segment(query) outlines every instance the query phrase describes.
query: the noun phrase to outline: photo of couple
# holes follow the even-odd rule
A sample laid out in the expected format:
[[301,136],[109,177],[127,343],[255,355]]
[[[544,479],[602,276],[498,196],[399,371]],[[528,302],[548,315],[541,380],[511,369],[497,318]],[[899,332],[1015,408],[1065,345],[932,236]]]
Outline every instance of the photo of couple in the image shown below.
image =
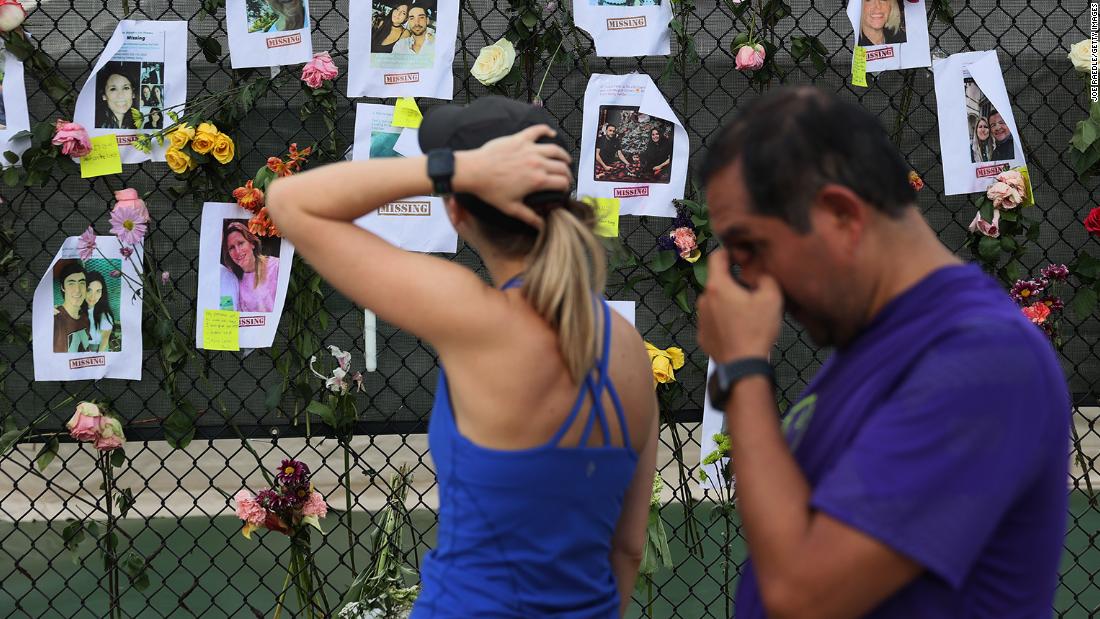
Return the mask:
[[258,32],[269,33],[299,30],[308,26],[308,0],[246,0],[246,18],[249,33]]
[[96,127],[108,129],[159,129],[163,127],[163,115],[161,109],[163,105],[163,62],[108,61],[97,75]]
[[[437,8],[435,0],[375,0],[373,4],[371,38],[371,66],[384,66],[388,68],[429,68],[434,64]],[[375,55],[380,55],[395,56],[384,60]],[[395,58],[405,55],[409,58]]]
[[225,219],[222,224],[221,245],[219,309],[243,312],[273,312],[275,304],[279,279],[279,256],[281,239],[275,237],[262,239],[248,230],[248,219]]
[[606,182],[670,183],[674,130],[671,122],[639,112],[639,107],[617,106],[600,106],[598,130],[595,142],[594,180]]
[[904,10],[900,0],[860,0],[862,4],[858,45],[868,47],[891,44],[903,44],[907,42]]
[[1014,139],[1008,123],[987,98],[973,78],[968,77],[963,79],[967,119],[971,149],[971,161],[975,163],[1016,159]]
[[121,288],[119,278],[109,276],[113,272],[120,272],[122,268],[121,259],[93,259],[83,262],[77,259],[61,259],[56,262],[53,269],[55,284],[53,288],[53,353],[109,352],[121,352],[120,299]]

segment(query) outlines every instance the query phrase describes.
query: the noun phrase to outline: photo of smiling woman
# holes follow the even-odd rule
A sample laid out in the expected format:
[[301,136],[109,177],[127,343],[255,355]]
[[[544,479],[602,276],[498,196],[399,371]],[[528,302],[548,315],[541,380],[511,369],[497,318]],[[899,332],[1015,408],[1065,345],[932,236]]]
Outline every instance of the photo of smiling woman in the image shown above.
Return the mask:
[[[240,312],[272,312],[275,304],[279,277],[279,254],[280,238],[262,239],[248,230],[246,219],[226,219],[223,223],[221,263],[235,277],[222,279],[221,299],[230,298],[235,300],[236,310]],[[235,286],[237,291],[226,289]]]
[[117,129],[138,129],[143,128],[135,123],[134,112],[138,110],[135,106],[139,94],[137,88],[140,62],[108,61],[97,75],[96,104],[96,128]]
[[906,43],[907,39],[905,28],[905,17],[899,0],[862,0],[862,9],[858,45],[865,47]]
[[374,6],[375,10],[375,16],[371,36],[371,53],[392,53],[394,45],[401,40],[412,36],[411,32],[406,28],[411,0],[408,2],[399,1],[391,7],[383,3],[376,2]]

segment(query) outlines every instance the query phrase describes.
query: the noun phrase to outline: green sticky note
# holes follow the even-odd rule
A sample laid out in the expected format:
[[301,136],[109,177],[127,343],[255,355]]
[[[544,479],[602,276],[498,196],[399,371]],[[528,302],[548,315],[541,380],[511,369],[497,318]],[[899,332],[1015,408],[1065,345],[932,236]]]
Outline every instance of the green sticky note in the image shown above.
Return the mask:
[[412,97],[402,97],[397,100],[392,123],[393,126],[398,127],[418,128],[422,120],[422,114],[415,101]]
[[866,76],[867,62],[866,49],[861,46],[856,46],[853,55],[852,78],[851,83],[857,86],[868,87]]
[[203,317],[203,347],[208,350],[239,351],[239,312],[228,310],[219,310],[205,309]]
[[80,158],[80,164],[82,178],[88,178],[111,174],[119,174],[122,170],[122,163],[115,133],[91,138],[92,152]]
[[616,198],[595,198],[588,202],[594,207],[597,219],[594,231],[596,235],[611,238],[617,238],[619,235],[619,226],[620,200]]

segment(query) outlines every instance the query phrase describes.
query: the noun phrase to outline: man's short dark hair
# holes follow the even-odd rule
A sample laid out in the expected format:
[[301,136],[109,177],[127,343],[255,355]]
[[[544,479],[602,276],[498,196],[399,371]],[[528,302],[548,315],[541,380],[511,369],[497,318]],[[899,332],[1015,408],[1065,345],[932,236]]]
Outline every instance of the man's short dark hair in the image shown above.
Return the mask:
[[74,262],[67,264],[60,269],[57,280],[59,285],[64,289],[64,281],[71,275],[78,273],[85,273],[83,266],[78,262]]
[[701,178],[704,184],[720,171],[740,160],[744,179],[755,213],[778,217],[800,233],[811,229],[809,211],[812,199],[824,184],[835,183],[849,188],[881,212],[891,217],[898,217],[917,200],[915,191],[908,182],[909,167],[892,143],[878,119],[862,107],[815,88],[806,86],[777,88],[752,102],[731,122],[724,127],[707,152],[701,171]]

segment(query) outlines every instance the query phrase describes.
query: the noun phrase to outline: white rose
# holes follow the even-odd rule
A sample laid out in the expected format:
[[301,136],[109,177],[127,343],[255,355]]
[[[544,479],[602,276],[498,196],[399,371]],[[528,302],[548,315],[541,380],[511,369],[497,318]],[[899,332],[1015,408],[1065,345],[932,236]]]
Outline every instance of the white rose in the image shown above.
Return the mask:
[[503,38],[495,43],[482,48],[471,70],[471,75],[484,85],[492,85],[504,78],[512,69],[516,55],[513,43]]
[[1091,43],[1089,39],[1085,39],[1071,46],[1068,56],[1077,71],[1086,72],[1090,72],[1091,68]]
[[17,4],[6,4],[0,5],[0,32],[9,32],[20,26],[24,21],[28,13],[34,10],[38,4],[37,0],[22,0]]

